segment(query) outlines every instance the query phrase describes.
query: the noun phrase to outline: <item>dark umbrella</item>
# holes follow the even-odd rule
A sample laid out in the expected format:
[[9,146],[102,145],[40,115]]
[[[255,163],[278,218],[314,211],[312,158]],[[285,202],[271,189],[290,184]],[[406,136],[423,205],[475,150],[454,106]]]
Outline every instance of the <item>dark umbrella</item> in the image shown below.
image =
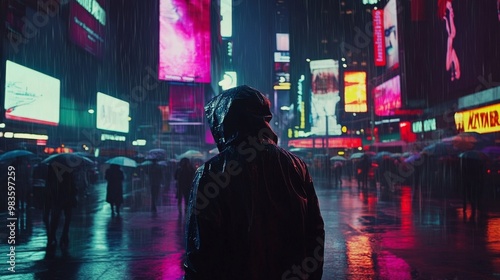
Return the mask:
[[145,158],[148,159],[153,159],[162,160],[166,159],[167,155],[167,153],[164,149],[158,148],[149,150]]
[[476,150],[470,150],[472,151],[467,151],[460,154],[459,153],[459,158],[470,159],[478,160],[482,160],[486,161],[490,159],[489,158],[484,152]]
[[25,150],[14,150],[3,153],[1,156],[0,154],[0,161],[2,161],[11,160],[19,157],[28,156],[34,156],[35,154],[29,151]]
[[410,164],[415,162],[419,160],[420,160],[421,156],[421,154],[419,153],[415,154],[414,154],[410,156],[405,159],[404,160],[405,163],[410,163]]
[[48,157],[41,162],[41,163],[48,164],[54,164],[56,163],[61,164],[66,167],[72,168],[92,166],[95,164],[92,160],[84,156],[72,153],[63,153],[59,154],[55,154]]
[[422,153],[431,156],[439,156],[437,157],[444,156],[455,155],[459,152],[452,146],[454,145],[450,142],[437,142],[439,143],[434,143],[426,147],[422,150]]
[[380,161],[385,158],[388,157],[392,157],[393,154],[389,152],[385,151],[380,151],[382,152],[379,152],[372,157],[372,159],[376,161]]
[[492,158],[500,158],[500,146],[490,146],[483,148],[481,151],[483,152]]

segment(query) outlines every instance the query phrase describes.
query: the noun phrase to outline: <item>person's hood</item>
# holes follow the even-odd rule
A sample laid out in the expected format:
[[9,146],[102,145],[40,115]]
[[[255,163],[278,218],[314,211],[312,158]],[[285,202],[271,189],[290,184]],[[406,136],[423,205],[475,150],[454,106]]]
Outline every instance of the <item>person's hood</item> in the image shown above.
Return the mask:
[[[277,136],[272,130],[269,123],[272,118],[272,114],[270,110],[270,101],[262,93],[255,89],[245,85],[224,91],[219,95],[213,98],[205,107],[205,113],[213,136],[220,152],[227,146],[236,144],[251,136],[265,135],[276,143],[277,141]],[[265,129],[266,133],[259,133]]]

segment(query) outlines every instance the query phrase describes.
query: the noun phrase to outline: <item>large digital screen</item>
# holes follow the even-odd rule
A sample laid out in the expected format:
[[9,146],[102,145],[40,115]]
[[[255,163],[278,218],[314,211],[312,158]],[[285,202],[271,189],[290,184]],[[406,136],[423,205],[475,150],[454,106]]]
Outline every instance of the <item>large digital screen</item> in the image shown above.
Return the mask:
[[5,97],[4,107],[6,120],[7,119],[35,123],[56,126],[59,124],[60,110],[60,80],[8,60],[7,59],[6,64]]
[[113,131],[127,133],[129,132],[129,103],[111,96],[98,92],[97,95],[97,108],[96,125],[97,129]]
[[74,43],[97,57],[102,58],[104,49],[105,37],[105,28],[107,19],[107,15],[105,10],[106,4],[105,0],[76,0],[70,2],[69,21],[69,34],[70,40]]
[[210,0],[160,0],[160,14],[159,19],[160,23],[159,36],[159,80],[190,82],[211,83],[210,70],[211,43],[210,36]]
[[361,112],[367,112],[367,106],[366,83],[366,72],[357,71],[355,72],[344,72],[344,94],[345,112],[352,112],[356,113]]
[[339,65],[337,60],[329,59],[323,60],[315,60],[310,62],[311,78],[311,106],[310,113],[311,134],[318,135],[341,135],[341,125],[337,123],[337,106],[340,101],[339,88]]
[[[500,38],[500,25],[498,21],[498,0],[437,0],[426,6],[428,8],[420,21],[412,21],[410,27],[413,32],[405,46],[405,51],[412,55],[406,55],[407,65],[412,65],[406,70],[406,88],[409,99],[427,99],[428,104],[432,106],[493,87],[497,87],[500,80],[500,63],[498,63]],[[421,92],[426,92],[426,96],[422,97]]]
[[378,116],[386,116],[395,115],[394,110],[401,107],[401,99],[400,80],[400,76],[398,75],[377,86],[373,89],[374,107],[375,114]]
[[398,36],[397,14],[398,8],[397,10],[396,0],[389,0],[384,8],[384,14],[383,12],[384,20],[384,33],[385,37],[386,59],[386,69],[395,69],[399,68],[399,59]]

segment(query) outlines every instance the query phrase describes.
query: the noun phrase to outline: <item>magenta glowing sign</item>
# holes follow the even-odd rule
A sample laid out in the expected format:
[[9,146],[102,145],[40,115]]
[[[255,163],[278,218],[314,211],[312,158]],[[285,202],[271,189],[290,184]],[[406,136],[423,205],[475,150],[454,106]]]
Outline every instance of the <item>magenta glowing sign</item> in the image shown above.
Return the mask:
[[205,83],[211,83],[210,70],[211,43],[210,36],[210,0],[160,0],[160,14],[159,19],[160,23],[159,36],[159,80],[190,82]]
[[401,99],[400,80],[400,76],[398,75],[383,83],[374,88],[373,93],[375,112],[376,116],[389,116],[395,114],[395,109],[401,108]]

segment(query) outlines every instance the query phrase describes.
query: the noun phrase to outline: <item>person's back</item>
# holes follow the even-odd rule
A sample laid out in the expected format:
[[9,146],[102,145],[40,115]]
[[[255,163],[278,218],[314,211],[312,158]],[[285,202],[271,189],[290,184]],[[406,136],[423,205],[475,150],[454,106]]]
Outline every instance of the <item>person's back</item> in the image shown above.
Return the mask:
[[163,178],[163,174],[162,167],[155,161],[153,161],[153,164],[149,165],[148,172],[149,179],[150,185],[157,186],[159,186],[161,183]]
[[180,192],[182,193],[189,192],[194,178],[195,170],[188,159],[186,158],[181,159],[181,160],[179,168],[176,171],[174,176],[178,186]]
[[[311,279],[321,279],[323,267],[324,226],[312,180],[305,164],[301,159],[276,145],[276,136],[267,125],[269,112],[265,110],[268,100],[256,91],[243,85],[225,94],[234,94],[244,102],[223,106],[221,98],[232,98],[223,96],[209,103],[206,110],[220,153],[199,168],[196,173],[187,223],[186,279],[292,279],[306,275]],[[233,107],[233,111],[222,113],[227,115],[226,119],[218,112],[213,116],[216,107]],[[233,119],[237,123],[230,123],[235,112],[245,111],[252,115]],[[224,129],[216,124],[218,118],[225,120]],[[261,98],[261,104],[255,104],[255,98]],[[243,110],[237,105],[246,106]]]
[[68,171],[62,170],[64,171],[57,170],[50,164],[47,169],[48,173],[46,182],[47,190],[50,193],[51,203],[53,207],[55,206],[63,208],[68,207],[72,208],[77,206],[78,199],[77,198],[78,190],[73,173]]
[[122,185],[124,179],[124,175],[119,166],[115,165],[111,165],[111,167],[106,170],[105,174],[105,178],[108,183],[108,184],[120,186]]

